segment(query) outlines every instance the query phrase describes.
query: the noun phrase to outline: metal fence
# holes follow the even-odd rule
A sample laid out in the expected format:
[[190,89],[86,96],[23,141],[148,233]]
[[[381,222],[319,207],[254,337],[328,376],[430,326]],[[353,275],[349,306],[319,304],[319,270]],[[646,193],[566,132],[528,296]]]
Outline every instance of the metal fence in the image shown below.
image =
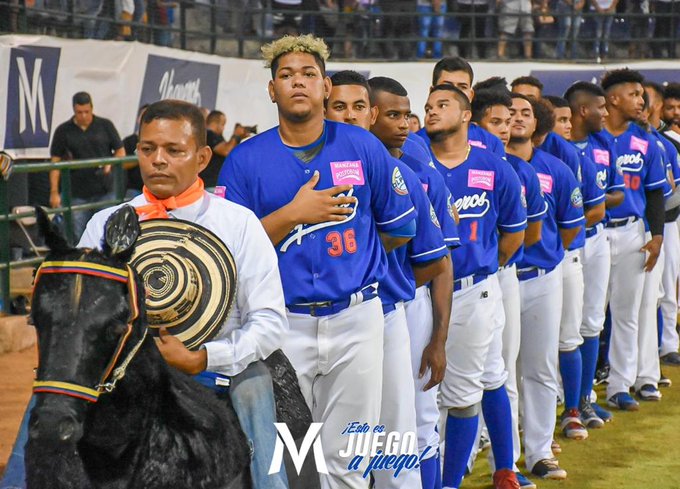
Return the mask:
[[[12,165],[10,169],[3,168],[3,176],[0,180],[0,288],[2,300],[1,308],[2,312],[8,312],[10,307],[10,272],[11,268],[34,267],[44,259],[36,253],[31,258],[12,257],[11,250],[10,223],[34,216],[34,212],[27,212],[15,213],[11,212],[8,196],[9,187],[12,183],[12,176],[22,174],[45,172],[52,170],[61,170],[62,208],[47,209],[48,214],[57,214],[63,216],[64,228],[66,236],[73,236],[73,212],[90,209],[100,209],[121,203],[125,194],[125,184],[123,164],[137,161],[136,155],[131,157],[87,160],[69,161],[54,163],[21,163]],[[114,180],[115,199],[79,205],[72,205],[70,170],[99,167],[103,165],[112,165]]]
[[[679,39],[680,9],[676,1],[646,0],[620,0],[616,11],[601,13],[593,8],[600,0],[591,0],[580,10],[562,0],[553,0],[539,7],[526,0],[521,14],[508,11],[504,0],[470,4],[454,0],[442,0],[441,12],[433,13],[431,7],[417,4],[415,0],[352,0],[351,6],[329,0],[301,0],[299,5],[285,5],[272,0],[196,0],[179,2],[175,8],[167,10],[159,0],[134,0],[135,12],[121,11],[119,0],[0,0],[0,31],[51,34],[65,37],[134,40],[228,56],[258,57],[260,44],[286,33],[312,33],[324,37],[332,47],[334,59],[391,59],[408,60],[434,56],[459,54],[471,59],[498,59],[499,41],[509,41],[507,56],[516,59],[526,59],[530,53],[537,59],[583,60],[675,58]],[[503,31],[512,30],[516,23],[518,28],[514,33],[505,35]],[[534,33],[521,33],[532,28]]]

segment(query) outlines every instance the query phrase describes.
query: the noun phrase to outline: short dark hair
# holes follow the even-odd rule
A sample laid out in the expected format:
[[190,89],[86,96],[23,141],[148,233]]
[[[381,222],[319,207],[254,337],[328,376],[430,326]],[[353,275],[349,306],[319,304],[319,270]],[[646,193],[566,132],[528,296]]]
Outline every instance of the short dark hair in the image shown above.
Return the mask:
[[626,68],[608,71],[607,71],[602,78],[601,85],[605,92],[618,84],[629,83],[638,83],[642,84],[644,82],[644,78],[640,72]]
[[650,98],[647,92],[643,90],[642,94],[643,102],[643,110],[645,110],[649,109],[650,103]]
[[92,105],[92,99],[89,93],[82,91],[73,95],[72,100],[72,106],[79,105]]
[[604,97],[605,94],[602,88],[596,84],[584,81],[578,81],[573,84],[568,88],[564,94],[564,98],[571,104],[574,104],[577,96],[582,92],[590,95],[596,97]]
[[503,77],[498,76],[494,76],[486,79],[477,83],[473,87],[475,93],[479,91],[486,90],[495,90],[508,92],[507,84],[507,80]]
[[521,99],[530,103],[536,121],[536,128],[533,136],[541,137],[549,133],[554,127],[555,121],[555,117],[553,112],[549,105],[545,101],[533,99],[518,93],[511,93],[511,99]]
[[471,104],[466,94],[462,92],[459,88],[449,84],[442,84],[434,86],[430,90],[430,94],[437,91],[448,91],[453,93],[463,109],[464,110],[471,110]]
[[150,104],[142,116],[140,126],[140,136],[143,125],[151,123],[154,120],[185,120],[190,123],[195,140],[198,147],[204,147],[207,143],[207,135],[205,119],[199,107],[190,103],[178,100],[162,100],[151,104]]
[[485,90],[476,91],[475,96],[471,104],[472,112],[472,121],[479,123],[484,117],[489,109],[494,106],[501,105],[510,108],[512,105],[512,100],[508,91],[504,91],[487,89]]
[[469,75],[471,84],[474,79],[474,73],[470,63],[461,57],[446,57],[437,62],[433,70],[432,81],[433,87],[443,72],[465,71]]
[[643,88],[649,88],[654,91],[659,98],[663,100],[664,96],[664,87],[657,83],[652,81],[646,80],[643,83]]
[[356,85],[363,86],[367,91],[370,95],[370,89],[369,84],[366,78],[361,74],[356,71],[352,70],[343,70],[337,72],[330,77],[333,86]]
[[664,90],[664,99],[675,99],[680,100],[680,83],[669,83]]
[[374,77],[368,80],[368,84],[370,88],[370,93],[385,92],[398,96],[407,97],[408,93],[401,83],[392,78],[386,77]]
[[528,85],[533,86],[537,88],[542,91],[544,87],[543,83],[537,78],[533,76],[522,76],[515,79],[511,82],[512,89],[518,85]]
[[214,110],[210,111],[206,119],[206,124],[210,124],[214,122],[218,122],[221,117],[225,117],[225,114],[222,112],[217,110]]
[[543,99],[550,103],[554,109],[555,108],[561,108],[570,107],[570,105],[568,101],[564,98],[558,96],[548,95],[547,96],[543,96]]

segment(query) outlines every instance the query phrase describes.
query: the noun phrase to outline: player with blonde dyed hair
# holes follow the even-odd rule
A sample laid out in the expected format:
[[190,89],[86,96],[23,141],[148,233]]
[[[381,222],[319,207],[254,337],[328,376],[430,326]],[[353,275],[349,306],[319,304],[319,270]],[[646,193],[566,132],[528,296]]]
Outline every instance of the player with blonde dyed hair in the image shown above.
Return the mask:
[[[324,102],[330,94],[331,82],[324,72],[328,49],[322,40],[309,36],[284,37],[261,49],[273,76],[267,87],[271,100],[277,105],[279,125],[242,143],[228,156],[217,183],[226,186],[227,198],[256,212],[277,252],[290,328],[282,346],[297,372],[301,389],[316,422],[323,423],[320,433],[328,474],[321,473],[321,487],[363,489],[368,488],[367,465],[377,460],[354,443],[386,440],[386,434],[398,430],[392,426],[378,427],[381,406],[384,317],[377,289],[387,270],[387,251],[406,244],[415,234],[415,213],[405,181],[382,143],[364,129],[324,119]],[[378,443],[382,456],[395,448]]]

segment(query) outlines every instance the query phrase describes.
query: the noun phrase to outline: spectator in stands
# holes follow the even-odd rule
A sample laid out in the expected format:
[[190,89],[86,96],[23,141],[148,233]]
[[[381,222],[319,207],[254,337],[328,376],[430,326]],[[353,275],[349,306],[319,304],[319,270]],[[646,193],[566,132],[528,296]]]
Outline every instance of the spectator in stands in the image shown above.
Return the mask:
[[[107,119],[94,115],[91,96],[85,92],[78,92],[73,97],[72,101],[74,116],[56,128],[52,141],[50,151],[52,161],[123,157],[125,154],[122,142],[112,122]],[[72,205],[86,204],[114,199],[111,165],[70,171]],[[78,242],[88,221],[95,213],[96,209],[73,212],[73,243]],[[60,170],[51,170],[50,175],[50,206],[54,208],[61,207],[62,201],[60,190]]]
[[[138,163],[137,162],[124,165],[127,171],[126,176],[126,193],[125,198],[128,200],[140,195],[142,192],[143,183]],[[137,131],[139,127],[142,116],[149,104],[145,104],[139,109],[134,132],[130,135],[123,139],[123,147],[127,156],[137,155],[138,134]]]
[[675,57],[675,43],[673,42],[674,34],[673,30],[677,28],[677,18],[673,16],[673,13],[677,14],[680,10],[677,6],[673,8],[673,0],[652,0],[650,6],[652,11],[655,15],[654,31],[651,37],[653,40],[652,44],[653,56],[656,58]]
[[162,0],[149,0],[148,8],[151,18],[151,25],[154,26],[153,33],[154,44],[169,47],[172,45],[172,32],[168,29],[172,28],[174,21],[174,10],[180,6],[177,2]]
[[[412,38],[414,34],[415,20],[413,14],[416,9],[416,0],[384,0],[379,2],[380,8],[385,15],[383,17],[383,30],[382,35],[386,40],[383,51],[386,59],[410,59],[415,55],[413,47],[413,42],[408,38]],[[406,41],[401,41],[402,38],[406,38]]]
[[409,128],[410,132],[416,133],[417,132],[421,129],[421,122],[419,116],[413,113],[409,116]]
[[499,10],[500,14],[498,19],[499,27],[498,57],[502,59],[506,58],[507,39],[513,37],[518,30],[521,32],[523,38],[524,56],[527,60],[533,58],[533,37],[534,29],[532,13],[532,5],[531,0],[499,0]]
[[649,0],[626,0],[625,5],[626,21],[628,25],[627,33],[629,37],[628,54],[629,58],[644,58],[648,56],[648,52],[649,46],[646,41],[649,35],[650,16],[649,15],[650,11]]
[[542,96],[542,91],[544,87],[541,81],[532,76],[521,76],[512,81],[511,86],[511,91],[514,93],[518,93],[535,100],[540,100]]
[[591,0],[591,8],[596,11],[595,21],[596,29],[594,47],[593,53],[598,62],[608,57],[609,53],[609,40],[612,26],[614,21],[618,0]]
[[[443,56],[441,37],[443,33],[444,23],[445,18],[442,14],[446,13],[447,6],[445,0],[417,0],[417,6],[419,25],[419,33],[422,38],[432,37],[437,40],[432,42],[432,46],[431,57],[439,59]],[[426,56],[428,42],[421,40],[418,44],[416,58],[423,58]]]
[[237,123],[234,128],[233,134],[227,142],[224,138],[223,134],[226,124],[226,115],[220,111],[214,110],[209,113],[206,121],[207,135],[207,143],[210,147],[212,151],[212,157],[210,162],[206,168],[200,173],[206,188],[215,187],[217,183],[217,179],[225,159],[234,148],[239,144],[241,140],[249,136],[250,134],[245,127]]
[[274,17],[274,35],[278,37],[285,35],[298,35],[300,28],[299,24],[300,18],[299,12],[302,8],[302,0],[272,0],[272,8],[275,12]]
[[[557,0],[554,13],[557,21],[558,29],[558,39],[555,55],[557,59],[563,59],[568,55],[572,60],[575,56],[576,47],[582,20],[582,11],[586,0]],[[571,48],[567,54],[567,44]]]
[[459,50],[460,56],[467,58],[474,57],[474,51],[476,50],[477,57],[484,58],[486,55],[487,42],[478,40],[485,37],[485,29],[486,19],[489,9],[489,0],[453,0],[456,7],[456,12],[460,14],[459,21],[461,25],[460,38],[463,42],[460,43]]

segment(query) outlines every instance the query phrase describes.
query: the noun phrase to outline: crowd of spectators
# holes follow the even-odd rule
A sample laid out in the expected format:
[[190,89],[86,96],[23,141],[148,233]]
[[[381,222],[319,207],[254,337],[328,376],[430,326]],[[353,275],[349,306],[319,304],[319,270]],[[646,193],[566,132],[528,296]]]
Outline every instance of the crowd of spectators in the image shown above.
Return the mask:
[[[261,40],[285,34],[310,33],[323,37],[331,43],[336,56],[350,58],[417,59],[457,54],[472,59],[538,58],[573,59],[676,58],[676,42],[680,35],[680,7],[672,0],[182,0],[0,0],[0,30],[17,31],[61,23],[69,36],[102,39],[137,40],[164,46],[179,46],[178,38],[183,29],[192,38],[245,39]],[[182,45],[191,49],[203,50],[207,48]]]

